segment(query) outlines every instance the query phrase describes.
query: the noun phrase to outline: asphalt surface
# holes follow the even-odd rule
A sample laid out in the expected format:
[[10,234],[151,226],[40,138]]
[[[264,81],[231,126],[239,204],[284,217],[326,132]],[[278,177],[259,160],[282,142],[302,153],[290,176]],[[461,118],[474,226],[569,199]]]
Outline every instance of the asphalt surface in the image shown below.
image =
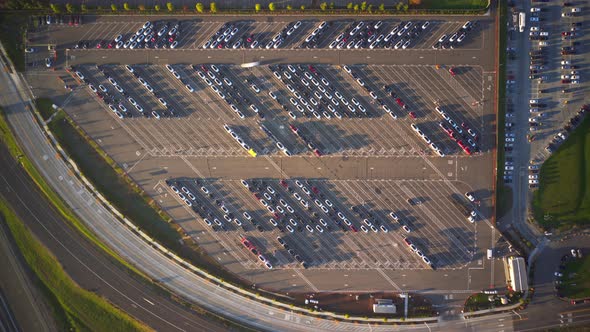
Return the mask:
[[41,242],[45,246],[55,255],[70,277],[83,288],[98,293],[119,308],[124,308],[127,313],[156,330],[192,330],[221,331],[227,329],[210,319],[205,318],[172,301],[147,282],[139,281],[140,277],[135,276],[110,258],[103,251],[87,241],[78,231],[71,228],[66,220],[54,209],[20,166],[14,160],[3,145],[0,149],[0,164],[3,171],[0,177],[0,194],[13,208],[18,216]]
[[[34,83],[35,93],[51,96],[152,196],[182,225],[185,231],[225,266],[260,286],[286,292],[317,290],[363,291],[395,288],[428,293],[437,305],[445,304],[456,315],[463,298],[474,291],[503,284],[501,262],[484,260],[486,248],[493,247],[500,235],[491,230],[487,221],[492,215],[491,191],[493,132],[490,124],[494,73],[492,49],[493,34],[488,17],[477,18],[481,23],[470,44],[455,50],[432,50],[426,42],[419,49],[399,50],[352,50],[348,51],[283,49],[267,51],[234,50],[204,51],[194,49],[196,40],[177,50],[150,50],[154,61],[151,66],[136,66],[136,70],[156,88],[165,92],[168,100],[182,117],[158,122],[137,117],[120,122],[96,105],[97,100],[88,97],[87,87],[81,87],[68,94],[50,89],[61,88],[52,77],[65,74],[59,68],[65,64],[63,48],[78,40],[98,40],[117,32],[130,32],[143,22],[134,17],[100,18],[81,27],[55,27],[30,34],[32,41],[52,40],[58,44],[58,71],[50,72],[31,66],[26,78]],[[221,128],[221,120],[233,123],[213,95],[199,86],[185,101],[187,92],[161,64],[172,63],[182,75],[199,80],[185,63],[218,62],[227,57],[233,64],[249,60],[235,55],[262,54],[266,60],[284,55],[282,62],[340,63],[338,54],[347,61],[370,64],[357,66],[359,74],[377,88],[386,83],[405,84],[404,99],[420,116],[419,125],[454,155],[458,149],[437,126],[441,116],[434,112],[432,103],[443,99],[454,114],[481,133],[486,153],[468,158],[456,155],[440,158],[422,152],[427,146],[410,129],[408,115],[387,124],[380,116],[352,121],[303,123],[303,127],[318,133],[329,155],[319,159],[302,155],[311,153],[303,147],[293,146],[300,156],[286,158],[271,150],[265,158],[244,158],[245,153]],[[212,234],[169,193],[161,180],[178,177],[222,179],[298,177],[326,180],[341,202],[363,203],[357,198],[366,196],[365,202],[377,210],[396,208],[417,216],[415,238],[440,261],[441,272],[426,270],[416,256],[409,253],[398,236],[366,237],[336,234],[331,242],[342,243],[346,250],[335,255],[323,247],[317,254],[308,250],[316,269],[296,271],[290,268],[264,271],[254,257],[246,257],[236,234]],[[127,55],[123,50],[93,50],[72,51],[71,62],[110,63],[103,67],[146,107],[162,108],[124,68],[113,64],[140,61],[150,63],[151,59],[143,60],[143,50],[135,50]],[[447,200],[449,188],[460,194],[473,189],[482,203],[478,209],[485,221],[471,227],[458,209]],[[318,66],[318,70],[343,87],[342,92],[369,103],[352,78],[336,66]],[[273,75],[267,67],[258,67],[251,71],[220,65],[222,71],[238,85],[246,75],[255,75],[264,90],[274,87]],[[93,65],[80,65],[80,69],[94,85],[111,85]],[[236,122],[236,126],[262,152],[269,146],[256,131]],[[424,207],[408,208],[403,197],[408,195],[431,196],[433,200]],[[279,135],[291,134],[282,127],[281,115],[265,123]],[[278,105],[257,96],[261,109],[274,112]],[[243,193],[237,192],[236,203],[254,211],[261,208],[243,200]],[[275,243],[276,234],[267,231],[265,237],[247,232],[265,243]],[[445,17],[443,21],[438,18],[432,22],[455,22],[464,22],[464,17]],[[446,69],[455,64],[459,74],[453,79]],[[388,180],[382,194],[368,195],[380,188],[382,180]],[[223,17],[205,18],[218,27]],[[351,191],[345,181],[351,179],[358,179]],[[234,184],[229,183],[222,192],[235,192]],[[276,250],[276,243],[264,247],[270,254]],[[256,125],[254,116],[248,115],[247,124]],[[441,230],[441,223],[453,223],[448,230]],[[342,257],[359,256],[348,264]],[[485,107],[473,106],[474,101],[482,101]],[[434,68],[439,62],[445,66],[440,71]],[[305,250],[307,236],[299,242]],[[278,252],[275,262],[285,262]],[[266,19],[256,18],[257,24],[263,24]],[[427,37],[438,39],[437,31]],[[286,21],[296,18],[280,18]]]
[[[152,248],[139,240],[123,227],[102,206],[98,206],[76,179],[69,177],[67,168],[63,162],[55,157],[56,153],[47,143],[28,112],[23,112],[24,108],[21,103],[29,98],[17,79],[16,83],[10,75],[3,73],[5,87],[2,101],[7,107],[9,120],[13,125],[28,154],[34,156],[34,161],[50,182],[69,204],[75,206],[76,210],[88,224],[95,231],[108,243],[134,264],[149,269],[148,273],[155,279],[162,281],[169,287],[208,308],[225,313],[242,322],[250,324],[262,329],[300,330],[304,329],[331,330],[353,329],[362,331],[367,330],[391,330],[391,327],[367,326],[312,319],[292,312],[269,307],[261,303],[247,300],[240,296],[211,285],[183,269],[173,264]],[[461,321],[443,322],[434,328],[451,329],[473,328],[471,324],[477,324],[485,329],[494,329],[496,321],[500,318],[496,316],[472,320],[468,323]],[[248,313],[242,312],[245,305],[250,309]],[[432,329],[431,325],[416,329]]]

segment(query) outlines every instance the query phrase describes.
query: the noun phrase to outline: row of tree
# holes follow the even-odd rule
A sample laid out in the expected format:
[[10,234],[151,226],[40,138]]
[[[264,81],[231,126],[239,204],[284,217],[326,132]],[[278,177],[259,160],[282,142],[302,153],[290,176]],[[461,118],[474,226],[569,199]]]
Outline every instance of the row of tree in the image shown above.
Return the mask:
[[[348,3],[346,7],[348,10],[356,12],[367,12],[371,13],[375,11],[373,6],[365,1],[359,4]],[[65,12],[69,13],[76,13],[80,12],[84,13],[88,11],[88,7],[84,4],[78,6],[70,3],[65,4]],[[44,8],[40,2],[28,0],[11,0],[11,2],[17,2],[22,1],[21,4],[28,3],[27,8],[19,7],[9,9],[23,9]],[[323,11],[335,8],[334,2],[321,2],[319,8]],[[398,2],[395,6],[396,11],[408,12],[408,5],[402,2]],[[50,4],[50,8],[57,14],[64,12],[61,4]],[[199,13],[205,13],[205,5],[200,2],[195,4],[195,10]],[[216,13],[218,8],[215,2],[211,2],[208,7],[210,13]],[[174,11],[176,6],[171,2],[166,2],[166,9],[170,12]],[[123,3],[123,10],[130,11],[136,9],[127,3]],[[274,12],[277,8],[276,3],[272,2],[268,6],[269,11]],[[112,12],[116,12],[120,10],[117,5],[111,3],[110,8]],[[385,12],[385,4],[383,3],[378,6],[378,12]],[[151,9],[144,5],[138,5],[137,8],[140,11]],[[262,11],[262,5],[258,3],[255,6],[255,11],[258,12]],[[160,5],[156,5],[152,8],[157,12],[163,9]],[[292,5],[288,5],[284,8],[288,10],[293,10]],[[186,5],[181,9],[186,12],[190,9]],[[303,5],[298,8],[302,11],[307,8]],[[100,6],[96,8],[100,10],[106,9]]]

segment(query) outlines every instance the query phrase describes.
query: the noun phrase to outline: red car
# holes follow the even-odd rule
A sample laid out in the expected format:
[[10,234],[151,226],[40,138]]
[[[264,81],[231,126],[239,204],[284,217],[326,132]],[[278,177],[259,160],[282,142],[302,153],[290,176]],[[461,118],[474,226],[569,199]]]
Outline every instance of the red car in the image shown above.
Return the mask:
[[409,246],[413,243],[407,238],[404,238],[404,242]]
[[467,146],[463,147],[464,152],[468,155],[471,155],[472,153],[471,149]]
[[114,47],[114,43],[112,42],[111,42],[107,45],[108,49],[112,49]]
[[358,232],[357,228],[353,225],[350,225],[349,227],[351,231],[356,232],[354,233]]
[[319,149],[314,149],[314,151],[313,151],[315,155],[319,157],[323,155],[322,154]]
[[454,77],[456,74],[454,70],[454,67],[452,67],[449,69],[449,73]]
[[202,64],[201,66],[200,64],[200,67],[203,71],[208,72],[208,70],[206,66]]
[[316,69],[311,65],[308,66],[308,67],[311,72],[315,74],[316,73],[317,73]]
[[404,107],[405,105],[403,101],[402,102],[401,98],[396,98],[396,102],[399,106]]
[[418,118],[417,117],[416,113],[414,112],[409,112],[409,116],[414,119]]
[[261,200],[261,196],[257,193],[255,193],[253,194],[256,199]]
[[291,129],[293,133],[298,134],[298,128],[291,124],[289,124],[289,128]]
[[280,184],[285,188],[288,188],[289,187],[285,180],[280,180]]
[[320,193],[319,189],[317,187],[313,186],[311,188],[312,192],[313,192],[317,195],[321,194]]

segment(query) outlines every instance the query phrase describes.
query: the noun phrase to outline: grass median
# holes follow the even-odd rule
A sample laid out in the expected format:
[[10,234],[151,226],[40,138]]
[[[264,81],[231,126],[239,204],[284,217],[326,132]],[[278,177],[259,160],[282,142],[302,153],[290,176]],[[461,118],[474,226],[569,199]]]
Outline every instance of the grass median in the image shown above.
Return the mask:
[[67,275],[58,261],[47,249],[36,240],[27,228],[5,201],[0,200],[0,219],[7,224],[14,240],[26,262],[39,280],[57,301],[52,301],[59,308],[54,308],[54,312],[64,313],[67,318],[67,323],[62,321],[64,330],[117,331],[145,331],[149,329],[95,294],[81,288]]
[[590,224],[590,117],[586,117],[583,121],[567,139],[545,162],[540,170],[539,189],[535,192],[533,200],[533,210],[537,221],[545,228],[563,230]]

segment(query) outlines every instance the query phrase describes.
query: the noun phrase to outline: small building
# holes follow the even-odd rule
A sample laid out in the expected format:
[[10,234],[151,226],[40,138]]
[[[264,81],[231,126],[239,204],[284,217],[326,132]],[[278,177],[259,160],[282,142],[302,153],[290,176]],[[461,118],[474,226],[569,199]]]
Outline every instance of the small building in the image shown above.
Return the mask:
[[507,266],[507,275],[509,283],[513,291],[518,292],[524,291],[528,289],[528,281],[527,270],[524,258],[520,257],[508,257],[505,262]]
[[393,303],[393,299],[376,299],[376,303],[373,304],[373,309],[374,313],[387,314],[395,314],[396,312],[396,307]]

